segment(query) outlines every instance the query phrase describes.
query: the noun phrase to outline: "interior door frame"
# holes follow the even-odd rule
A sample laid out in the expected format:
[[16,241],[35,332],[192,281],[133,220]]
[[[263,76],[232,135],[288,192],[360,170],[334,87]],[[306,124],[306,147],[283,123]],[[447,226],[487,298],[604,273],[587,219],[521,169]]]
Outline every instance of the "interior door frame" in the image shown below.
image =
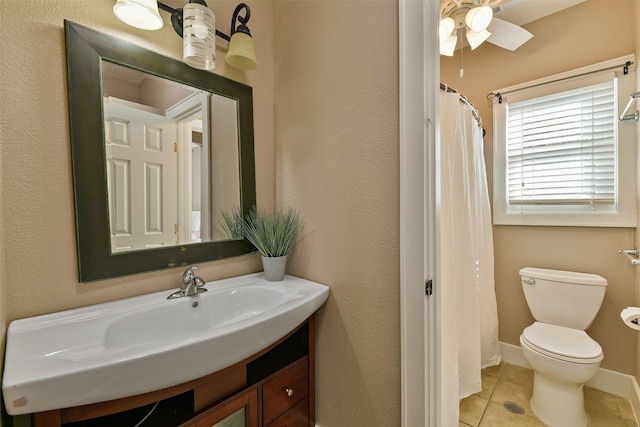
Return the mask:
[[[439,2],[432,0],[399,0],[400,132],[400,234],[401,346],[401,426],[406,427],[416,426],[435,427],[440,426],[440,361],[439,357],[440,339],[439,331],[440,305],[438,288],[439,236],[438,184],[439,98],[439,64],[438,25]],[[424,286],[429,279],[435,284],[433,295],[426,297]]]

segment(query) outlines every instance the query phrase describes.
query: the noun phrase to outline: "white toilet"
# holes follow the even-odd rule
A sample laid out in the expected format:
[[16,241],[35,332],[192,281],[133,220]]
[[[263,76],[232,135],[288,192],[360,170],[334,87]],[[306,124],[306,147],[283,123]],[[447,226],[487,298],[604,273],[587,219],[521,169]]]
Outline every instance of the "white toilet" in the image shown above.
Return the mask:
[[583,385],[595,375],[603,357],[602,349],[599,344],[587,335],[585,331],[592,323],[602,304],[607,284],[607,280],[599,275],[528,267],[520,270],[521,282],[529,309],[536,321],[525,329],[520,337],[521,348],[526,359],[534,369],[534,382],[531,408],[540,420],[553,427],[586,427],[588,423],[584,405]]

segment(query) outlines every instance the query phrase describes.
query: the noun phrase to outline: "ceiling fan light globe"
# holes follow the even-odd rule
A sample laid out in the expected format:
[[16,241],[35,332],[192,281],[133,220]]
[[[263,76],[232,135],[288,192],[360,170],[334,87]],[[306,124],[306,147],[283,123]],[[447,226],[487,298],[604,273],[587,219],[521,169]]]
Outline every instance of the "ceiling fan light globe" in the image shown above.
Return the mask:
[[473,8],[467,12],[465,18],[465,22],[468,27],[475,32],[480,32],[486,29],[491,22],[493,15],[493,11],[491,7],[487,6],[481,6]]
[[466,30],[466,37],[469,44],[472,50],[474,50],[490,37],[491,33],[485,29],[484,31],[477,32],[470,30]]
[[440,44],[440,54],[446,56],[453,56],[457,43],[457,36],[454,34],[450,35],[445,41],[445,42]]
[[452,33],[455,27],[455,23],[453,19],[449,17],[440,20],[439,28],[439,38],[440,44],[444,43]]

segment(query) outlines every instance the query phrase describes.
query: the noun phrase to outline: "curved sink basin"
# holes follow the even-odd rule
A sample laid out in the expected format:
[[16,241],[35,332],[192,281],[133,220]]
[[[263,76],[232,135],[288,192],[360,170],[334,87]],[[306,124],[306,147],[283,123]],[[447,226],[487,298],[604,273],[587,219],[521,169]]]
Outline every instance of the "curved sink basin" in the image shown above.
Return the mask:
[[330,290],[327,286],[288,275],[282,282],[266,282],[263,272],[206,283],[207,292],[195,296],[168,300],[169,290],[102,304],[14,321],[8,328],[2,389],[7,413],[16,415],[76,406],[140,394],[172,386],[204,376],[228,367],[268,347],[300,325],[326,301]]

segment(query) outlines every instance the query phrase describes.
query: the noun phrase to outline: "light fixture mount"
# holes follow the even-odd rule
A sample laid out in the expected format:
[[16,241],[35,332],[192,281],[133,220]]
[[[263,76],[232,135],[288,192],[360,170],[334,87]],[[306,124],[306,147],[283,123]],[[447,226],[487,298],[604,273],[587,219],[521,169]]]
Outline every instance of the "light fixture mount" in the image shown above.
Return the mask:
[[[172,26],[176,33],[181,37],[183,37],[183,8],[173,8],[161,2],[157,2],[158,8],[169,13],[170,13]],[[216,35],[228,41],[231,38],[217,29],[216,28]],[[189,0],[189,3],[194,3],[202,5],[206,7],[207,5],[204,0]]]
[[[190,13],[187,18],[189,29],[194,30],[190,20],[206,20],[209,34],[187,33],[188,37],[184,38],[185,11],[181,8],[174,8],[156,0],[117,0],[113,10],[115,15],[124,22],[137,28],[144,29],[158,29],[162,27],[162,20],[158,12],[158,8],[170,14],[173,29],[185,42],[185,61],[194,68],[211,70],[215,65],[215,35],[229,42],[229,46],[225,60],[230,65],[238,69],[251,70],[257,68],[257,62],[254,43],[249,29],[247,25],[251,14],[249,6],[244,3],[237,4],[232,17],[230,35],[224,33],[215,28],[215,16],[207,8],[205,0],[189,0],[189,4],[195,4],[186,8]],[[199,58],[204,57],[203,51],[209,52],[206,56],[210,57],[201,65]],[[196,58],[193,63],[187,61],[187,48],[189,58]],[[204,23],[200,22],[198,28],[202,28]],[[193,9],[200,9],[199,12],[194,13]]]
[[459,6],[452,2],[448,2],[446,7],[441,14],[441,19],[448,17],[454,20],[455,26],[455,30],[461,29],[465,27],[465,15],[473,8],[467,3],[463,3]]
[[[248,5],[244,3],[240,3],[236,7],[232,16],[231,25],[231,34],[228,35],[216,29],[216,35],[228,41],[235,32],[242,32],[246,34],[251,35],[249,28],[246,25],[250,18],[250,9]],[[158,8],[170,13],[171,17],[172,26],[176,32],[181,37],[183,37],[183,8],[173,8],[161,2],[158,2]],[[206,2],[203,0],[189,0],[189,3],[195,3],[207,6]],[[243,8],[245,12],[244,16],[239,15]],[[241,24],[235,27],[236,20]]]
[[[249,7],[244,3],[239,3],[236,7],[233,13],[231,23],[231,32],[230,36],[233,36],[236,32],[240,32],[251,36],[250,30],[246,25],[250,18],[251,13]],[[239,13],[244,9],[245,11],[245,15],[240,17]],[[236,27],[236,22],[237,20],[240,24]]]
[[464,39],[457,36],[464,32],[465,38],[473,50],[485,41],[492,34],[486,30],[493,17],[493,8],[503,0],[445,0],[441,1],[440,14],[440,28],[439,32],[440,42],[440,55],[453,56],[455,50],[459,39],[463,40],[460,47],[464,47]]
[[453,19],[455,23],[455,30],[463,29],[467,26],[465,20],[468,13],[473,9],[486,6],[492,9],[502,2],[502,0],[449,0],[441,2],[440,13],[440,19],[449,17]]

